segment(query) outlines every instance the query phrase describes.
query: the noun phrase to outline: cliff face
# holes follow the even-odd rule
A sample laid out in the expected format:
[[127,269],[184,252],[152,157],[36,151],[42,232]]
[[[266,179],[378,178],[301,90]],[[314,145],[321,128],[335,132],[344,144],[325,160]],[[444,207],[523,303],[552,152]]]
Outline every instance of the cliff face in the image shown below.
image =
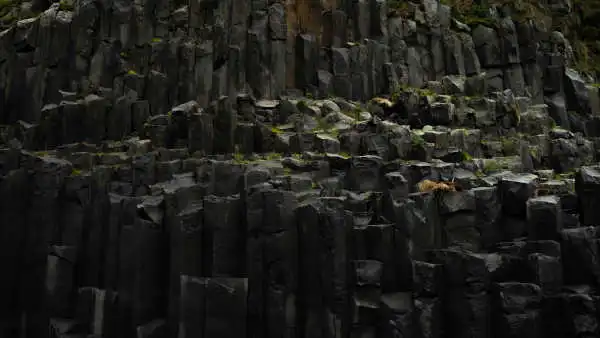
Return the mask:
[[406,337],[411,338],[557,338],[599,336],[600,239],[600,153],[600,86],[592,80],[596,67],[595,2],[428,0],[417,2],[373,0],[274,1],[256,0],[135,1],[91,0],[53,2],[0,1],[0,86],[0,256],[5,267],[0,275],[0,338],[101,338],[294,338]]
[[[110,87],[113,98],[129,94],[130,99],[148,101],[151,114],[164,113],[177,104],[196,99],[203,106],[222,95],[234,96],[239,91],[249,91],[259,98],[276,98],[291,88],[306,90],[314,96],[334,95],[358,100],[393,92],[400,85],[420,87],[445,75],[473,76],[485,72],[490,91],[509,88],[518,96],[525,96],[525,91],[537,102],[542,102],[544,94],[550,95],[562,91],[547,84],[562,76],[564,66],[574,66],[573,49],[560,33],[552,31],[552,16],[544,15],[550,12],[572,11],[572,4],[552,4],[539,10],[497,8],[468,2],[441,4],[436,1],[427,1],[419,4],[397,1],[301,1],[275,2],[195,1],[188,5],[164,0],[149,3],[80,1],[70,4],[65,0],[36,16],[16,22],[2,34],[1,81],[3,111],[0,120],[10,124],[20,119],[30,122],[40,122],[39,110],[46,104],[59,103],[69,91],[80,97],[90,93],[103,93]],[[3,3],[4,17],[32,16],[36,3]],[[471,25],[467,26],[453,18],[451,7],[455,8],[455,17]]]

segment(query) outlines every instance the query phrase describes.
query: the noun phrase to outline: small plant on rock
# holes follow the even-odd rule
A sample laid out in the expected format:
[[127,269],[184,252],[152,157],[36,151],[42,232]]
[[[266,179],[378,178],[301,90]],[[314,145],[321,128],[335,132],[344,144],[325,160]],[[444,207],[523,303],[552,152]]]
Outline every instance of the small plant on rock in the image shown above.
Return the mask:
[[411,143],[413,147],[423,147],[425,144],[426,143],[424,139],[421,135],[417,134],[413,134],[411,137]]
[[61,0],[59,3],[59,9],[63,11],[73,11],[74,9],[74,8],[73,4],[69,1],[65,0]]

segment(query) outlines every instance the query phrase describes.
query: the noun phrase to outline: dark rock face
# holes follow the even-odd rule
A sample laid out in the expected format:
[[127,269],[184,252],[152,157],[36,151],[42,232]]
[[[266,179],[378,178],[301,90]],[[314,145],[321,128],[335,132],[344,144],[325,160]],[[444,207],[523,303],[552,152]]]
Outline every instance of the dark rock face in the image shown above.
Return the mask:
[[[280,1],[202,0],[185,3],[163,0],[144,2],[82,0],[50,4],[40,0],[26,6],[40,15],[16,22],[0,34],[0,252],[6,266],[0,276],[0,337],[49,338],[228,338],[346,338],[355,337],[460,338],[563,338],[600,336],[600,234],[600,151],[600,94],[597,86],[570,67],[571,47],[559,32],[546,32],[538,23],[513,21],[508,15],[492,15],[489,25],[468,26],[452,18],[450,8],[436,0],[408,4],[398,16],[391,1]],[[454,182],[451,191],[418,191],[422,180]]]

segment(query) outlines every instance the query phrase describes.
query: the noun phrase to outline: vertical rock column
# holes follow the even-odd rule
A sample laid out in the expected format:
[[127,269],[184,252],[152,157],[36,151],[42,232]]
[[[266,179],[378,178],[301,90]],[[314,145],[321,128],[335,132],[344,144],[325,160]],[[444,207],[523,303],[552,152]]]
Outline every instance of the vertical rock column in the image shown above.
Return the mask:
[[353,308],[352,333],[358,335],[362,334],[375,336],[377,324],[380,319],[381,310],[392,318],[396,318],[394,314],[402,315],[405,311],[410,311],[404,305],[392,304],[398,297],[402,298],[402,291],[410,291],[410,285],[404,281],[407,273],[412,273],[412,269],[406,270],[402,263],[408,256],[408,250],[399,237],[399,230],[391,224],[371,225],[365,225],[357,224],[361,217],[357,215],[354,219],[354,224],[350,249],[351,256],[354,260],[355,274],[353,280],[353,291],[351,308]]
[[598,305],[596,297],[589,295],[586,291],[582,292],[576,287],[572,287],[566,292],[542,299],[542,318],[544,324],[542,327],[542,336],[550,336],[559,338],[576,337],[592,337],[598,335]]
[[454,337],[469,337],[486,338],[490,337],[490,311],[489,296],[487,291],[490,281],[490,276],[486,266],[485,258],[474,254],[452,249],[432,251],[431,263],[443,265],[445,288],[442,294],[443,314],[443,324],[445,334]]
[[232,195],[225,197],[211,195],[204,198],[203,246],[203,276],[237,278],[243,276],[245,268],[245,263],[243,259],[245,246],[245,231],[240,226],[240,213],[241,201],[239,195]]
[[193,41],[189,40],[183,42],[179,47],[179,56],[178,81],[179,79],[178,88],[178,93],[177,102],[181,104],[189,101],[190,100],[196,99],[198,91],[196,83],[195,73],[196,61],[198,58],[195,54],[198,49]]
[[[106,299],[115,299],[118,293],[120,260],[120,243],[121,229],[124,219],[124,207],[126,198],[115,194],[109,194],[109,205],[108,220],[106,224],[105,244],[103,256],[104,256],[103,275],[103,284],[106,294]],[[110,335],[115,335],[118,329],[115,313],[108,314],[106,319],[108,323],[105,328],[105,334]],[[116,308],[109,309],[115,312]]]
[[[331,51],[332,58],[333,86],[333,93],[341,97],[348,98],[352,98],[352,84],[350,76],[350,52],[348,48],[332,48]],[[323,95],[328,95],[332,92],[324,92]]]
[[350,259],[350,219],[351,215],[343,211],[340,198],[321,198],[324,205],[321,227],[324,227],[324,233],[322,233],[326,250],[329,250],[326,256],[326,264],[324,274],[326,317],[329,321],[329,336],[346,336],[351,332],[352,328],[351,300],[350,277],[351,266]]
[[[85,333],[96,336],[117,336],[115,329],[118,330],[112,323],[112,313],[116,299],[116,295],[100,289],[92,287],[82,287],[77,290],[77,295],[75,319],[76,324]],[[60,337],[61,331],[69,328],[69,322],[59,318],[51,320],[52,328],[56,331],[55,335]]]
[[280,337],[290,335],[297,329],[297,319],[295,314],[297,291],[297,243],[296,216],[297,200],[293,192],[268,189],[258,190],[248,195],[247,208],[248,235],[247,262],[249,284],[248,305],[249,333],[250,337]]
[[479,231],[482,248],[488,248],[492,247],[502,239],[498,224],[498,220],[501,215],[501,206],[498,202],[498,195],[496,187],[479,187],[471,189],[475,197],[476,213],[476,223]]
[[596,248],[600,240],[600,232],[598,227],[587,226],[589,227],[583,227],[564,229],[561,235],[561,255],[563,262],[564,273],[563,273],[565,285],[591,285],[595,286],[600,285],[600,267],[597,263],[600,258],[600,254]]
[[247,278],[227,278],[223,277],[213,278],[193,277],[181,275],[181,296],[182,302],[180,312],[181,323],[178,337],[186,338],[201,337],[247,337],[246,315],[247,311],[246,299],[247,295],[248,282]]
[[409,189],[408,182],[400,172],[391,172],[385,175],[387,185],[382,204],[382,216],[393,222],[394,253],[392,266],[395,272],[394,284],[394,288],[388,289],[385,292],[403,292],[411,290],[414,282],[413,257],[413,231],[416,225],[414,215],[415,202],[408,199],[408,193]]
[[390,48],[390,60],[394,73],[398,80],[398,84],[407,84],[408,70],[406,64],[406,59],[407,45],[404,39],[404,21],[402,17],[398,16],[393,16],[387,19],[388,25],[387,29],[388,35],[388,45]]
[[442,238],[442,221],[439,216],[438,205],[434,194],[412,194],[408,200],[395,204],[396,226],[400,228],[402,234],[406,234],[410,252],[413,259],[423,260],[427,250],[441,248],[443,243]]
[[209,155],[213,153],[214,131],[213,125],[214,121],[214,116],[203,111],[199,113],[193,113],[190,118],[188,133],[188,148],[191,153],[199,152],[204,155]]
[[167,243],[163,221],[164,217],[164,196],[147,196],[137,207],[137,213],[134,226],[135,236],[133,244],[135,250],[132,313],[133,325],[137,328],[156,319],[164,317],[167,304],[167,295],[165,291],[168,279],[167,269],[168,265]]
[[170,336],[176,335],[181,324],[180,312],[181,276],[202,277],[202,240],[203,218],[203,206],[201,200],[196,200],[202,197],[197,186],[189,182],[174,182],[166,187],[165,196],[165,223],[169,236],[169,246],[170,254],[168,290],[168,311],[167,316]]
[[415,261],[415,289],[413,290],[414,300],[414,312],[415,316],[418,320],[414,329],[421,333],[421,337],[426,338],[436,338],[441,336],[441,332],[443,320],[443,312],[442,303],[444,288],[444,270],[443,265],[429,263],[421,261]]
[[523,70],[521,64],[520,46],[519,45],[517,30],[514,22],[509,16],[500,20],[500,32],[499,36],[506,65],[503,72],[504,85],[503,89],[511,89],[516,96],[525,96],[525,87],[526,87],[523,75]]
[[107,187],[111,178],[112,168],[96,167],[90,176],[86,175],[73,175],[67,178],[65,188],[67,198],[65,205],[69,209],[62,209],[73,214],[65,214],[69,221],[63,225],[63,244],[68,245],[76,245],[82,255],[80,265],[86,267],[85,272],[79,276],[79,285],[94,287],[105,287],[106,277],[110,272],[105,271],[106,251],[108,236],[114,236],[115,229],[106,228],[106,225],[109,221],[110,196],[107,195]]
[[475,252],[479,251],[481,244],[480,234],[477,228],[476,217],[476,202],[474,193],[470,191],[439,193],[438,208],[443,224],[443,232],[444,246],[458,245]]
[[[23,247],[26,234],[25,220],[22,216],[26,214],[28,197],[29,193],[27,172],[23,169],[12,168],[8,164],[6,170],[12,170],[0,178],[0,199],[5,202],[0,205],[0,247],[0,256],[6,259],[6,271],[12,271],[0,278],[0,299],[6,300],[0,306],[0,335],[10,336],[16,334],[24,304],[21,299],[19,292],[19,284],[23,277],[22,262],[26,253]],[[11,150],[18,160],[19,151]],[[1,156],[8,158],[13,156],[5,153]]]
[[268,98],[270,94],[270,69],[269,64],[271,53],[269,41],[269,14],[266,1],[256,1],[253,2],[250,26],[247,33],[247,74],[247,81],[255,97],[262,98]]
[[537,104],[543,103],[543,95],[542,70],[538,62],[538,56],[539,34],[534,22],[529,21],[525,22],[515,22],[517,38],[520,50],[519,54],[520,54],[523,71],[524,80],[527,90],[531,96],[532,100],[532,103]]
[[214,129],[214,152],[218,154],[224,154],[222,153],[230,154],[235,152],[235,131],[237,123],[237,112],[234,110],[232,105],[227,97],[221,97],[218,101],[211,106],[211,109],[214,114],[214,119],[213,123]]
[[473,43],[483,71],[485,71],[490,92],[498,91],[502,91],[504,88],[503,73],[502,68],[506,65],[506,61],[502,52],[502,42],[501,42],[497,31],[492,28],[481,25],[478,25],[472,32]]
[[327,271],[320,256],[325,254],[323,244],[323,238],[321,237],[319,211],[320,213],[320,205],[316,203],[307,203],[300,206],[297,211],[299,244],[298,251],[299,264],[298,269],[298,309],[297,313],[298,337],[310,337],[319,336],[326,326],[325,307],[323,277]]
[[494,311],[493,323],[494,337],[504,337],[523,336],[535,338],[541,337],[541,314],[540,307],[542,298],[542,294],[539,286],[532,284],[510,282],[508,283],[499,283],[495,286],[493,296],[494,304],[496,311]]
[[375,337],[377,330],[377,321],[380,310],[381,290],[381,284],[382,262],[373,260],[355,260],[354,262],[353,290],[353,305],[352,303],[353,312],[351,336],[368,337]]
[[174,179],[168,182],[158,183],[156,187],[162,190],[165,200],[165,217],[164,222],[169,242],[169,257],[167,314],[167,320],[170,336],[176,336],[179,325],[180,295],[181,276],[202,277],[202,254],[203,208],[202,200],[204,192],[200,185],[195,183],[192,172],[176,175]]
[[196,84],[196,100],[201,107],[206,107],[212,99],[211,94],[213,83],[213,66],[214,58],[213,41],[201,41],[196,44],[194,72],[194,80]]
[[367,70],[368,78],[368,89],[366,92],[367,96],[366,99],[385,93],[389,92],[389,86],[385,74],[385,65],[390,61],[389,48],[386,44],[376,40],[367,40],[368,56],[368,66]]
[[58,224],[59,194],[66,176],[70,175],[72,168],[70,162],[51,158],[29,157],[25,159],[35,172],[33,176],[33,193],[30,200],[30,207],[32,211],[27,214],[26,223],[26,236],[24,246],[25,250],[23,266],[29,267],[24,272],[21,291],[24,293],[25,311],[22,316],[22,321],[28,337],[48,337],[48,318],[46,298],[46,290],[44,284],[47,272],[47,245],[54,242]]
[[[170,308],[170,320],[179,317],[178,337],[226,337],[233,336],[245,337],[247,333],[246,322],[246,298],[248,287],[245,256],[246,231],[240,218],[242,214],[242,200],[239,193],[243,167],[227,162],[211,162],[197,172],[205,170],[211,174],[207,180],[208,189],[202,190],[212,194],[201,197],[203,201],[193,202],[178,215],[180,222],[172,231],[172,277],[178,277],[180,285],[171,285],[171,304],[178,302],[179,308]],[[193,201],[193,196],[180,195],[177,199],[180,205],[186,201]],[[237,325],[229,325],[233,321]]]
[[9,85],[8,81],[11,67],[9,66],[11,62],[9,60],[15,56],[12,49],[13,38],[14,34],[14,30],[4,30],[0,35],[0,50],[2,51],[0,54],[0,60],[3,60],[2,64],[0,64],[0,106],[5,107],[0,114],[0,123],[5,124],[9,122],[8,105],[6,94],[6,89]]
[[314,85],[317,81],[317,75],[319,51],[319,46],[317,40],[313,35],[305,34],[299,34],[296,36],[294,52],[295,50],[295,69],[294,67],[295,75],[295,87],[302,90],[313,93],[318,89]]
[[558,126],[567,129],[571,129],[571,123],[564,91],[564,83],[563,81],[565,69],[565,57],[559,52],[555,52],[559,47],[553,41],[547,42],[546,50],[543,50],[538,61],[542,68],[542,75],[544,99],[544,103],[548,105],[548,110],[550,115],[554,120]]
[[136,247],[132,244],[136,242],[136,228],[135,224],[137,216],[137,205],[142,202],[140,197],[130,197],[123,200],[122,209],[121,229],[119,237],[118,260],[118,275],[116,289],[118,297],[115,314],[117,337],[124,338],[134,333],[133,320],[133,299],[136,275]]
[[368,95],[366,91],[368,86],[367,64],[368,50],[365,45],[355,43],[350,48],[350,73],[352,94],[351,99],[356,100],[366,100]]
[[511,240],[522,236],[526,233],[527,201],[534,196],[538,181],[538,176],[531,174],[513,174],[501,179],[498,186],[499,194],[502,207],[502,213],[503,217],[502,230],[505,240]]
[[270,89],[268,98],[277,98],[283,93],[286,88],[285,84],[287,67],[286,62],[286,42],[288,26],[287,24],[284,5],[281,3],[275,3],[269,6],[268,13],[268,28],[270,41],[269,64],[270,73],[269,86]]
[[597,226],[600,222],[600,216],[596,209],[600,202],[600,167],[595,167],[584,166],[578,172],[576,178],[576,191],[579,202],[580,210],[579,209],[580,217],[580,221],[583,225],[590,226]]
[[353,246],[352,244],[353,258],[356,260],[373,260],[381,263],[380,271],[381,277],[376,281],[382,290],[380,292],[389,292],[408,291],[410,287],[409,283],[405,283],[406,274],[412,272],[403,269],[402,262],[408,254],[404,245],[398,241],[399,231],[391,224],[383,224],[379,225],[355,225],[353,231]]
[[228,90],[227,94],[230,98],[234,98],[237,94],[246,89],[247,77],[247,62],[248,49],[247,36],[248,38],[247,30],[249,25],[250,13],[252,2],[240,0],[231,0],[230,23],[228,27],[229,31],[229,54],[227,62],[228,72]]
[[562,211],[559,196],[541,196],[536,198],[532,198],[527,201],[527,214],[528,226],[527,228],[528,238],[534,240],[558,240],[563,227],[562,218]]
[[[137,331],[139,326],[144,326],[155,319],[165,317],[167,305],[166,292],[168,258],[166,248],[167,243],[163,224],[164,214],[164,197],[160,195],[131,198],[123,198],[121,206],[121,228],[119,237],[118,258],[118,273],[116,283],[116,288],[118,296],[115,311],[110,311],[113,315],[110,331],[115,330],[116,337],[129,337]],[[106,293],[101,289],[103,296],[110,301],[114,296],[114,292]],[[110,206],[118,206],[118,200],[113,198]]]

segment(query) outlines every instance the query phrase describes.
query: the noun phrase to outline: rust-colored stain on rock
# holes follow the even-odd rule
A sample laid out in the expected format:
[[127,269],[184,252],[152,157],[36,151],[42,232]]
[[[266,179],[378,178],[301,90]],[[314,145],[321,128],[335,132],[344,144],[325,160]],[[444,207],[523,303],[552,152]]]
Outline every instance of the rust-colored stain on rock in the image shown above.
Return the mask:
[[288,22],[291,28],[289,31],[290,37],[294,37],[295,33],[305,33],[312,34],[319,38],[321,34],[323,12],[329,10],[335,9],[337,6],[337,0],[287,0],[287,8]]
[[[297,34],[310,34],[315,36],[318,42],[320,41],[323,25],[323,12],[337,8],[338,0],[286,0],[286,16],[288,27],[288,52],[293,54],[293,45]],[[294,72],[288,72],[287,77],[287,81],[289,85],[294,84]],[[288,60],[288,65],[295,62],[294,58],[291,54]]]

